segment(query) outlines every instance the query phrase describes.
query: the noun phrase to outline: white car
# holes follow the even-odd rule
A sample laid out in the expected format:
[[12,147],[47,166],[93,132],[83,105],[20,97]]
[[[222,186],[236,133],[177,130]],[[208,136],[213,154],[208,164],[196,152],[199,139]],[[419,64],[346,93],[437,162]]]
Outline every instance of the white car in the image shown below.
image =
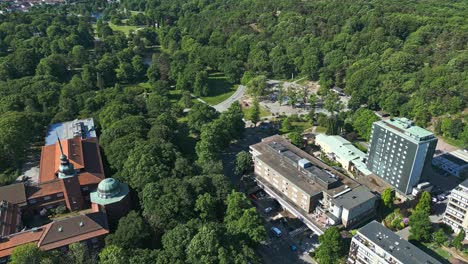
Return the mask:
[[270,213],[273,209],[272,207],[268,207],[264,209],[265,214],[266,213]]

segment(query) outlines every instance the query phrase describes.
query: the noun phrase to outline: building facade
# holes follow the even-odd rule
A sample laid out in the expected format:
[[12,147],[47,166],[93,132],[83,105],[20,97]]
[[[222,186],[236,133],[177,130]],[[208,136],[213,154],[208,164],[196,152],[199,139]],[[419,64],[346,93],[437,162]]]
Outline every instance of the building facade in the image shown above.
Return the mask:
[[327,226],[341,224],[347,227],[356,224],[367,216],[373,214],[377,197],[365,187],[327,166],[319,160],[296,147],[280,136],[265,137],[260,143],[250,146],[250,152],[253,158],[255,174],[259,185],[289,211],[294,214],[316,232],[320,234]]
[[403,239],[376,221],[374,221],[359,229],[356,234],[352,239],[347,262],[349,264],[372,264],[376,263],[383,264],[439,264],[440,262],[430,256],[409,242]]
[[413,125],[412,121],[405,118],[396,118],[379,121],[373,123],[372,128],[369,147],[369,158],[367,162],[368,168],[375,174],[393,186],[400,192],[404,194],[411,194],[413,187],[418,184],[422,176],[429,175],[431,168],[431,163],[437,142],[437,139],[432,132],[417,126]]
[[[468,179],[467,179],[455,188],[450,194],[445,213],[444,212],[443,222],[452,227],[455,233],[459,233],[463,229],[465,232],[465,234],[468,234]],[[465,239],[468,237],[466,235]]]

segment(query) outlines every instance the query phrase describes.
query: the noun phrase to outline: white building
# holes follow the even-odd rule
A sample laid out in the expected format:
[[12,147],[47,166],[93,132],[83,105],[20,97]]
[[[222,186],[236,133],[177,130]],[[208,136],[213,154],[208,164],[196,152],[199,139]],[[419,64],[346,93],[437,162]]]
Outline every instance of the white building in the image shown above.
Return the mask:
[[445,213],[444,212],[443,222],[451,226],[455,233],[459,233],[461,229],[465,229],[465,234],[468,234],[468,179],[467,179],[454,189],[451,192]]
[[352,239],[347,262],[349,264],[404,264],[439,264],[440,262],[430,256],[409,242],[403,239],[376,221],[374,221],[359,229],[356,234]]
[[351,172],[366,176],[372,174],[372,173],[367,167],[366,163],[367,155],[354,146],[353,144],[340,136],[330,136],[322,134],[318,134],[315,140],[315,144],[321,147],[322,151],[335,160],[341,164],[343,168]]

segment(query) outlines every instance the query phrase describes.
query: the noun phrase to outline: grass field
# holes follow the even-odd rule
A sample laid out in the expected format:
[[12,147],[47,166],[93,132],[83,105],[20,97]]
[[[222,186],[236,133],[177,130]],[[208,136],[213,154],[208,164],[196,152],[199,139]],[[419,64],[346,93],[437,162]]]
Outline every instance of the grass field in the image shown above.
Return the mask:
[[[261,118],[272,115],[270,114],[272,113],[265,108],[266,107],[260,106],[260,107],[260,118]],[[243,114],[244,112],[244,117],[248,120],[250,120],[251,107],[247,108],[242,108]]]
[[230,97],[237,89],[237,85],[234,85],[226,80],[226,77],[221,73],[213,73],[209,75],[208,86],[209,92],[208,96],[200,97],[210,105],[215,105],[220,103]]
[[113,29],[111,30],[123,32],[124,34],[129,35],[130,31],[135,31],[139,28],[138,26],[122,25],[115,25],[111,23],[109,23],[109,26]]
[[317,125],[316,132],[317,133],[325,133],[326,131],[326,127],[318,126]]
[[452,256],[450,253],[434,243],[428,243],[424,242],[422,243],[414,242],[413,240],[413,244],[414,244],[419,248],[425,252],[438,260],[443,263],[450,263],[449,261]]
[[307,129],[311,128],[313,126],[309,123],[311,122],[304,121],[300,121],[302,122],[293,121],[295,122],[291,122],[292,129],[290,130],[288,130],[283,127],[280,128],[281,135],[282,134],[284,134],[295,131],[295,132],[302,133]]

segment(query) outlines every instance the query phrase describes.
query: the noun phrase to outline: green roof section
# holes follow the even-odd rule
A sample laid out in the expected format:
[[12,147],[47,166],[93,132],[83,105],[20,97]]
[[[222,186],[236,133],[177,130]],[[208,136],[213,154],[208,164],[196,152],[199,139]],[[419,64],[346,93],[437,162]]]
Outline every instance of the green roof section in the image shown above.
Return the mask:
[[323,134],[318,134],[316,137],[316,141],[322,144],[326,144],[331,151],[341,160],[348,162],[352,162],[359,171],[365,175],[368,175],[372,173],[366,166],[365,161],[367,159],[367,155],[363,152],[357,148],[350,142],[340,136],[330,136]]
[[129,192],[129,188],[127,184],[122,183],[112,178],[106,178],[99,183],[97,190],[90,193],[91,202],[96,204],[105,205],[114,203],[118,202],[122,200],[127,196]]
[[430,131],[420,127],[414,125],[412,121],[406,118],[400,118],[396,117],[387,120],[377,121],[381,126],[391,130],[398,134],[408,136],[414,140],[420,141],[424,141],[431,138],[434,138],[434,134]]

